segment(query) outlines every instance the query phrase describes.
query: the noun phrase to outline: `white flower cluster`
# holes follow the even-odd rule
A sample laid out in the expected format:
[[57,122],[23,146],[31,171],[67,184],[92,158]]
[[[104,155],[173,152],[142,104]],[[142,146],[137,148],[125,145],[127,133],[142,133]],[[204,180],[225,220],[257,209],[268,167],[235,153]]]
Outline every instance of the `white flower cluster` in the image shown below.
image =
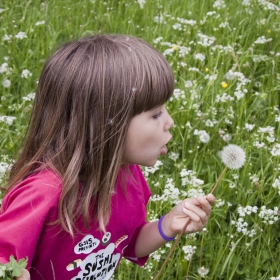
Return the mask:
[[160,45],[170,47],[163,51],[163,55],[166,56],[173,54],[174,52],[178,52],[179,57],[184,57],[192,50],[190,49],[192,48],[179,45],[176,45],[169,42],[161,42]]
[[245,129],[247,129],[247,131],[252,131],[254,129],[255,125],[256,124],[250,124],[246,123],[245,125]]
[[265,36],[262,36],[258,38],[257,39],[253,44],[264,44],[273,40],[274,39],[270,38],[266,39]]
[[154,22],[159,23],[163,23],[164,22],[164,18],[163,15],[160,14],[160,15],[155,16],[154,18]]
[[251,215],[253,213],[257,213],[258,209],[258,207],[256,206],[251,206],[249,205],[245,207],[240,206],[238,207],[237,212],[238,212],[240,216],[245,217],[247,215]]
[[205,195],[201,187],[204,183],[204,181],[200,179],[199,179],[194,175],[196,174],[194,171],[190,170],[183,169],[180,173],[181,178],[182,182],[182,186],[186,186],[190,187],[186,193],[186,195],[184,196],[195,198],[198,196]]
[[22,99],[25,101],[30,101],[34,100],[35,96],[35,93],[29,93],[29,94],[23,97]]
[[0,183],[1,181],[1,180],[3,177],[5,173],[6,172],[8,171],[10,167],[9,164],[8,164],[5,162],[0,162]]
[[273,156],[280,156],[280,144],[278,143],[276,144],[272,147],[271,151],[270,151]]
[[28,69],[24,69],[22,72],[21,77],[23,78],[27,78],[32,76],[32,74]]
[[185,254],[185,257],[184,258],[189,261],[190,261],[192,256],[195,252],[196,250],[196,246],[186,245],[187,246],[183,246],[182,249]]
[[15,38],[22,40],[23,39],[28,38],[25,32],[20,31],[16,36],[15,34]]
[[213,5],[213,7],[218,9],[219,10],[223,8],[226,8],[226,5],[224,0],[216,0]]
[[268,1],[262,0],[258,0],[259,5],[263,7],[261,8],[264,8],[264,10],[270,10],[280,12],[280,7]]
[[280,280],[280,275],[276,277],[271,277],[270,280]]
[[13,121],[17,118],[13,116],[0,116],[0,122],[3,122],[9,125],[12,125]]
[[194,134],[194,135],[198,135],[200,140],[202,143],[206,143],[209,142],[210,138],[210,135],[204,130],[199,130],[195,129]]
[[217,199],[215,202],[215,207],[219,207],[218,208],[224,205],[225,205],[225,201],[221,199]]
[[196,173],[194,171],[190,170],[182,169],[180,173],[180,175],[182,179],[182,186],[184,186],[189,185],[194,187],[198,187],[204,184],[204,181],[200,179],[198,179],[195,175]]
[[173,94],[173,96],[176,97],[174,98],[178,100],[182,99],[186,99],[186,98],[184,90],[178,89],[174,89]]
[[173,180],[174,179],[171,178],[167,179],[167,182],[164,188],[163,194],[162,195],[158,195],[156,194],[152,196],[150,200],[153,201],[162,201],[160,202],[166,201],[177,204],[178,203],[181,201],[180,195],[183,194],[185,197],[186,195],[187,194],[183,191],[180,192],[180,190],[174,186]]
[[162,166],[162,162],[159,160],[157,160],[155,165],[152,167],[145,167],[143,171],[144,176],[147,178],[148,178],[149,174],[152,173],[152,174],[156,172],[158,169],[159,171],[160,166]]
[[278,207],[274,207],[274,209],[267,209],[266,206],[262,206],[260,211],[259,216],[260,217],[263,219],[263,223],[268,224],[274,224],[279,219],[278,214]]
[[194,58],[197,60],[201,61],[205,61],[205,55],[200,53],[198,53],[194,55]]
[[176,161],[179,157],[179,153],[170,152],[168,156],[171,160]]
[[[13,69],[10,67],[9,66],[7,62],[5,62],[1,65],[0,66],[0,74],[3,74],[4,76],[2,83],[2,86],[6,88],[9,88],[11,85],[11,81],[6,77],[9,76],[11,74]],[[8,60],[8,57],[6,57],[5,60]]]
[[224,95],[219,96],[221,95],[216,95],[216,102],[219,103],[225,103],[229,101],[233,101],[234,99],[233,97],[225,93],[222,94]]
[[233,221],[232,219],[231,224],[234,225],[235,225],[238,232],[242,233],[242,234],[247,236],[252,237],[256,235],[256,231],[253,227],[250,231],[247,227],[248,227],[248,223],[243,220],[245,219],[241,218],[240,219],[239,217],[237,221]]
[[278,189],[278,193],[280,196],[280,177],[276,178],[272,185],[272,187]]
[[237,100],[239,100],[247,93],[247,89],[244,88],[245,85],[251,81],[245,77],[242,72],[234,72],[231,70],[229,70],[226,74],[224,79],[231,80],[237,79],[237,85],[234,94],[236,96]]
[[196,44],[206,47],[213,45],[216,40],[216,38],[212,36],[211,37],[203,34],[202,33],[198,33],[198,36],[200,40],[196,42],[198,43]]

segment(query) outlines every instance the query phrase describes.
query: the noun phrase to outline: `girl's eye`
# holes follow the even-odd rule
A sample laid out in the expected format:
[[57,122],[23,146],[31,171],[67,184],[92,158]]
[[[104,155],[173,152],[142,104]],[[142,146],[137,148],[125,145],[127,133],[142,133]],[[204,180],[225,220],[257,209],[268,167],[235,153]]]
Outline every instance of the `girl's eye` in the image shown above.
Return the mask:
[[156,113],[158,114],[153,115],[154,120],[155,119],[159,118],[162,114],[161,110],[160,112]]

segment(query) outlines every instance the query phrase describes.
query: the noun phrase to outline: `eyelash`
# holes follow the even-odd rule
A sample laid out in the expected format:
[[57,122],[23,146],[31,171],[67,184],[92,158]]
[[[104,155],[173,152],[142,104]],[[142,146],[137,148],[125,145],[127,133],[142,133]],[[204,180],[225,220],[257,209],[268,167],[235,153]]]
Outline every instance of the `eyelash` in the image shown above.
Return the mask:
[[155,119],[159,118],[162,114],[161,110],[160,112],[159,112],[152,117]]

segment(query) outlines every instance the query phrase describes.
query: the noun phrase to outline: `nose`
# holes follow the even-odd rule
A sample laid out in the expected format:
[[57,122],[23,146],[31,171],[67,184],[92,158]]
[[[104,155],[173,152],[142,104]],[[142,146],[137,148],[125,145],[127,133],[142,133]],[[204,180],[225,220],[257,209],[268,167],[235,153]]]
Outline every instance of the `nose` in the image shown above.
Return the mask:
[[168,112],[167,113],[167,118],[165,126],[165,131],[168,131],[172,126],[173,128],[174,122],[174,121],[171,116],[170,116]]

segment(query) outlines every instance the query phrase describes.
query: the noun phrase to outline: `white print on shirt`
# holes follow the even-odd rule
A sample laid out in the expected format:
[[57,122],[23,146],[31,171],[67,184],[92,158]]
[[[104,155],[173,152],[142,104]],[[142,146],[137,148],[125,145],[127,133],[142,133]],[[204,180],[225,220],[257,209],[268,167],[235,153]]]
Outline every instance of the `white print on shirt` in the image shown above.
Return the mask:
[[110,243],[106,248],[98,251],[89,255],[80,263],[80,267],[81,271],[77,274],[78,275],[70,280],[109,280],[113,274],[121,257],[120,253],[114,254],[113,253],[115,249],[115,243]]
[[74,251],[77,254],[81,254],[81,253],[85,254],[89,254],[91,252],[96,248],[97,248],[100,242],[101,241],[95,238],[91,235],[87,235],[75,246]]

